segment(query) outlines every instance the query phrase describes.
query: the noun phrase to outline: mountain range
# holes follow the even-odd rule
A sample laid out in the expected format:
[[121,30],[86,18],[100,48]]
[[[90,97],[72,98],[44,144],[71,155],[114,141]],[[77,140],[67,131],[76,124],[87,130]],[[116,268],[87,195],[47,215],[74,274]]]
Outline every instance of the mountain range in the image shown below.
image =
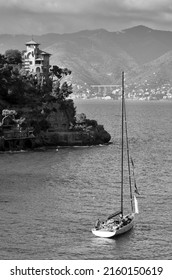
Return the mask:
[[[152,29],[145,26],[140,25],[131,28],[116,32],[110,32],[104,29],[92,30],[84,30],[74,33],[59,34],[51,33],[32,37],[36,42],[40,43],[40,48],[52,54],[50,60],[50,64],[69,68],[72,72],[71,80],[73,84],[87,85],[112,84],[119,83],[121,79],[121,71],[125,71],[129,83],[138,83],[142,84],[146,80],[149,84],[162,83],[172,83],[172,32]],[[25,43],[31,39],[30,35],[16,35],[4,34],[0,36],[0,53],[2,54],[9,49],[17,49],[21,51],[25,49]]]

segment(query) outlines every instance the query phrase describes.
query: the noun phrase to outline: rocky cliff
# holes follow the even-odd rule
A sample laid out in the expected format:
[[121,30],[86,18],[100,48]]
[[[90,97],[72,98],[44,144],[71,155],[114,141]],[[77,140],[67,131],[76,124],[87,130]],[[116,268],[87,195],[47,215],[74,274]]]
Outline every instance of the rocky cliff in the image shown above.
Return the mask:
[[[67,76],[71,74],[70,70],[66,68],[62,69],[55,65],[50,69],[48,76],[43,73],[41,75],[28,72],[28,73],[23,72],[23,68],[16,64],[17,62],[12,65],[8,60],[8,57],[0,55],[0,111],[1,115],[0,122],[0,141],[1,145],[0,149],[13,149],[30,148],[44,146],[57,146],[61,145],[65,146],[76,145],[93,145],[110,142],[110,135],[104,130],[103,126],[98,125],[96,121],[87,120],[85,115],[81,113],[81,116],[77,117],[73,100],[68,98],[72,91],[72,85],[65,80]],[[30,132],[32,132],[32,141],[31,138]]]
[[[1,133],[0,150],[8,150],[12,149],[14,150],[21,149],[45,147],[70,146],[79,146],[104,144],[109,142],[111,138],[110,134],[105,130],[103,126],[98,124],[96,120],[88,120],[84,114],[77,115],[73,100],[70,99],[58,102],[51,101],[38,106],[32,109],[28,107],[20,108],[16,106],[9,112],[17,112],[9,118],[1,116],[1,121],[0,125]],[[31,131],[31,136],[29,133]]]

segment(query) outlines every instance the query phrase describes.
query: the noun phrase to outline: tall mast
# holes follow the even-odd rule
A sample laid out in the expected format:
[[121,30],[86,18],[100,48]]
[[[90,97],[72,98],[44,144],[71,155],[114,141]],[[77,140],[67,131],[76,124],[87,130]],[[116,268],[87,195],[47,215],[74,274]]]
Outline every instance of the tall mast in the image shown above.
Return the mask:
[[124,156],[123,152],[124,138],[123,140],[124,136],[124,72],[122,72],[122,125],[121,123],[122,131],[121,147],[121,213],[123,217],[123,162]]

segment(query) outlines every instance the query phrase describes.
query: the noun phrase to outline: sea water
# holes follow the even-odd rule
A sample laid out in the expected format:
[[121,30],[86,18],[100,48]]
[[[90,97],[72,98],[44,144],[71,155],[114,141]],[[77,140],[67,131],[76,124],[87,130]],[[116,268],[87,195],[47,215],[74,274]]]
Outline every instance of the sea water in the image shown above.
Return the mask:
[[102,219],[120,208],[120,113],[121,109],[119,101],[107,100],[81,100],[75,102],[78,113],[85,112],[88,119],[96,119],[112,136],[112,145],[85,147],[74,147],[36,152],[0,153],[0,259],[4,260],[9,259],[66,259],[70,260],[91,259],[171,259],[172,245],[172,225],[171,221],[172,207],[172,131],[171,123],[172,113],[172,102],[159,102],[127,101],[128,137],[129,137],[130,153],[135,164],[135,175],[140,195],[137,195],[139,213],[136,217],[134,228],[129,232],[114,239],[102,239],[93,235],[91,229],[98,218]]

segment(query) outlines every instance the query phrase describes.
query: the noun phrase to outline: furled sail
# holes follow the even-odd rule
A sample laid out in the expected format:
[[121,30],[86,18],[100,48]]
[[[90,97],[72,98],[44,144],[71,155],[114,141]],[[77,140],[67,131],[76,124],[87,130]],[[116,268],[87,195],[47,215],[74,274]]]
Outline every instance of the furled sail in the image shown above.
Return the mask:
[[137,187],[135,177],[134,170],[135,166],[134,168],[134,163],[132,158],[129,159],[131,159],[131,163],[133,168],[133,172],[134,186],[134,192],[139,195],[140,194]]
[[134,194],[134,198],[135,212],[137,214],[139,214],[138,203],[136,196]]

